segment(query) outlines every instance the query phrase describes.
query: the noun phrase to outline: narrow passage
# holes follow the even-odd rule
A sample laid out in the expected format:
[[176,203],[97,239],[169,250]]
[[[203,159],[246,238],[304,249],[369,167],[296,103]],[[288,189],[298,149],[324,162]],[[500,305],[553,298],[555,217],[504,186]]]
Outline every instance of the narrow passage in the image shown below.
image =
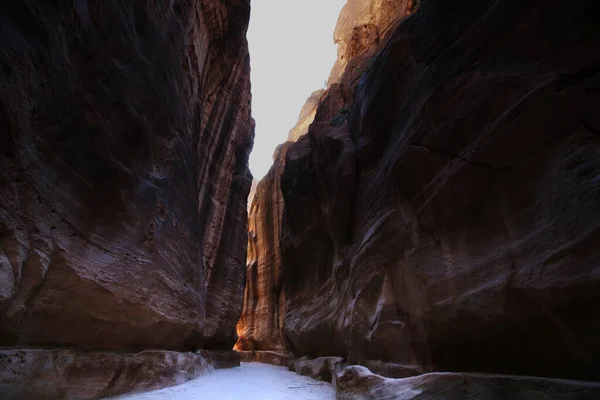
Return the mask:
[[299,375],[283,367],[257,363],[242,363],[240,367],[219,370],[180,385],[154,391],[113,397],[112,400],[196,400],[200,399],[213,400],[332,400],[336,397],[334,390],[330,384]]

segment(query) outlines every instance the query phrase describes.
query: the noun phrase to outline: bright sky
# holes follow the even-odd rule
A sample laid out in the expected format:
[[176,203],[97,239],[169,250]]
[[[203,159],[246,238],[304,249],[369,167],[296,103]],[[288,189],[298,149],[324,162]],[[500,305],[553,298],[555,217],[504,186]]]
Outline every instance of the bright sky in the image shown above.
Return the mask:
[[248,37],[251,62],[252,102],[252,114],[256,121],[256,134],[253,152],[250,157],[250,169],[256,179],[262,179],[272,164],[272,156],[277,145],[286,141],[289,130],[295,125],[301,109],[306,100],[313,91],[323,87],[336,58],[337,49],[333,42],[333,34],[339,13],[346,0],[252,0],[251,5],[252,9]]

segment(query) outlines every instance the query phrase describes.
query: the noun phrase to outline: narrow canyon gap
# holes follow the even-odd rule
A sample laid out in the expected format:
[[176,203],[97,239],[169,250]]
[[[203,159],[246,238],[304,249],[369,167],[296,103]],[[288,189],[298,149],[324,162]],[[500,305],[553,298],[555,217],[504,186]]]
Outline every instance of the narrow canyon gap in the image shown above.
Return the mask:
[[[240,359],[282,365],[297,373],[332,383],[338,399],[594,399],[600,398],[600,42],[599,12],[594,1],[534,0],[347,0],[334,33],[339,52],[325,89],[313,92],[285,142],[276,149],[272,169],[257,185],[248,216],[247,200],[252,180],[247,164],[254,137],[246,33],[250,10],[249,0],[112,0],[47,2],[27,0],[0,4],[0,389],[1,399],[92,399],[165,387],[196,378],[189,386],[199,388],[213,369],[239,366]],[[242,369],[226,371],[232,377]]]
[[[448,390],[441,398],[458,398],[467,391],[477,398],[527,398],[530,384],[550,398],[593,398],[599,394],[551,390],[551,378],[600,381],[600,296],[600,66],[598,12],[592,2],[494,0],[446,2],[439,0],[403,1],[349,0],[341,13],[335,33],[339,51],[326,90],[312,93],[286,143],[277,148],[271,170],[258,184],[250,209],[245,307],[237,327],[239,338],[235,347],[250,359],[280,362],[292,352],[297,371],[328,379],[337,372],[338,397],[399,398],[412,387],[427,387],[419,399]],[[466,371],[480,374],[473,378],[451,373]],[[516,376],[538,376],[527,382]],[[419,378],[392,380],[416,374]]]

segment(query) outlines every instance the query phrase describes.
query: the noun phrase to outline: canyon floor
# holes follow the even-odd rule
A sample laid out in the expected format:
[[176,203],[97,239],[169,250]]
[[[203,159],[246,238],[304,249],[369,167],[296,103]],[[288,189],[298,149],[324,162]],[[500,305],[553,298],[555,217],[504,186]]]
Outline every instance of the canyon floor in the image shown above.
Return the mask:
[[242,363],[240,367],[219,370],[183,384],[155,391],[122,395],[110,399],[115,400],[188,400],[200,398],[214,400],[326,400],[335,399],[335,392],[331,385],[314,379],[298,375],[284,367],[258,363]]

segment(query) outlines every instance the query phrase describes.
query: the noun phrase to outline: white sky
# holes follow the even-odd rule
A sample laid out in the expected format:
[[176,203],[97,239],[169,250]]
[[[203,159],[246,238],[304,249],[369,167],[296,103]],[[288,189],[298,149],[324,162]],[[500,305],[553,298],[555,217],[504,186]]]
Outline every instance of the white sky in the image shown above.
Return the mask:
[[272,164],[272,156],[277,145],[286,141],[289,130],[295,125],[301,109],[306,100],[313,91],[323,87],[336,58],[337,49],[333,42],[333,34],[339,13],[346,0],[251,0],[251,16],[248,34],[249,48],[251,60],[252,106],[252,114],[256,121],[256,134],[253,152],[250,157],[250,169],[256,179],[262,179]]

